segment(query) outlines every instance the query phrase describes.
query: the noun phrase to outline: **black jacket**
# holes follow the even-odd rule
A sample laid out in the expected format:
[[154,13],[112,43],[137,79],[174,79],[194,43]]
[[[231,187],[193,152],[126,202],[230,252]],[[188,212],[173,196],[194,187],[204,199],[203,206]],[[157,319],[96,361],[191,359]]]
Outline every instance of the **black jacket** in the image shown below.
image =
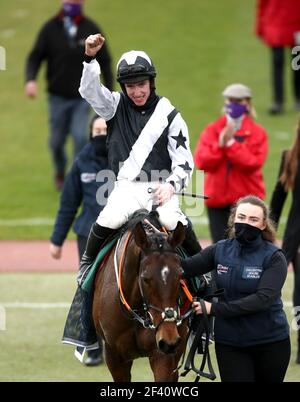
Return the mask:
[[61,246],[66,238],[69,230],[75,218],[80,205],[82,204],[81,212],[74,224],[74,230],[78,235],[88,237],[90,226],[94,223],[103,207],[97,203],[96,196],[98,190],[103,185],[104,181],[96,181],[96,176],[98,172],[107,169],[107,161],[105,141],[105,137],[99,136],[90,141],[81,151],[75,160],[71,169],[67,177],[62,191],[59,210],[57,214],[56,220],[51,238],[52,243],[56,245]]
[[287,265],[283,253],[271,243],[264,240],[260,237],[250,244],[242,245],[235,239],[222,240],[190,258],[182,260],[182,265],[186,278],[206,273],[213,268],[214,275],[216,279],[216,285],[219,289],[223,288],[225,292],[223,298],[213,304],[211,313],[216,316],[215,323],[215,338],[216,342],[239,347],[245,347],[258,344],[270,343],[285,339],[289,336],[289,330],[281,299],[281,292],[287,273]]
[[[298,171],[295,180],[295,184],[292,193],[292,204],[290,209],[286,226],[283,239],[282,249],[284,252],[288,261],[289,262],[293,260],[300,245],[300,160],[298,166]],[[278,225],[283,207],[288,194],[284,189],[283,185],[278,180],[272,195],[271,203],[270,204],[272,217],[277,225]],[[278,178],[279,178],[283,170],[284,162],[286,151],[283,151]]]
[[[78,91],[82,70],[82,65],[84,54],[85,39],[91,34],[95,34],[99,32],[103,33],[102,29],[87,17],[83,16],[78,20],[78,29],[74,41],[68,39],[63,26],[63,17],[60,13],[45,23],[38,34],[35,44],[28,57],[26,65],[26,82],[30,80],[35,80],[37,76],[42,61],[47,60],[47,66],[46,77],[48,84],[48,92],[52,94],[63,96],[67,98],[81,98]],[[109,89],[113,89],[113,77],[111,67],[111,58],[106,41],[101,50],[97,55],[97,59],[101,67],[105,84]]]

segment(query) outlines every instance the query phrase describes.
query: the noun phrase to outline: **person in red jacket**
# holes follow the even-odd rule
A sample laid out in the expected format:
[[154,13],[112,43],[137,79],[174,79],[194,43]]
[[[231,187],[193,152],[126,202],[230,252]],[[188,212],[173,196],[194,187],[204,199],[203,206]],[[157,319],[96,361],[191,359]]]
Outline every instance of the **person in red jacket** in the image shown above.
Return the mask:
[[[257,36],[261,38],[265,44],[271,48],[272,72],[273,103],[269,111],[270,114],[278,114],[283,113],[284,95],[284,48],[289,47],[291,48],[300,44],[300,0],[257,0],[256,31]],[[294,69],[293,78],[293,89],[295,101],[295,108],[300,111],[300,69]],[[291,54],[293,59],[295,56]]]
[[267,132],[253,120],[255,112],[251,102],[252,95],[250,89],[242,84],[231,84],[224,89],[223,94],[225,99],[224,108],[225,114],[213,122],[207,125],[201,134],[194,153],[195,166],[205,172],[205,193],[209,198],[206,202],[212,241],[216,242],[224,238],[226,234],[227,223],[232,205],[241,197],[251,194],[263,199],[265,198],[265,188],[262,171],[263,165],[266,159],[268,148]]

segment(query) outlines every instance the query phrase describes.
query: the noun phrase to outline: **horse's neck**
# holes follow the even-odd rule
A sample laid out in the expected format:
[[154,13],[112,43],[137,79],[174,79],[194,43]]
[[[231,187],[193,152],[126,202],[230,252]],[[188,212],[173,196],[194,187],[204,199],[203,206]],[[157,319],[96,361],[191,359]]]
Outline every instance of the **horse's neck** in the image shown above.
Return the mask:
[[140,302],[141,298],[138,281],[140,260],[140,250],[138,246],[137,247],[134,241],[132,237],[128,244],[123,264],[122,271],[122,277],[121,279],[123,291],[128,303],[134,305]]

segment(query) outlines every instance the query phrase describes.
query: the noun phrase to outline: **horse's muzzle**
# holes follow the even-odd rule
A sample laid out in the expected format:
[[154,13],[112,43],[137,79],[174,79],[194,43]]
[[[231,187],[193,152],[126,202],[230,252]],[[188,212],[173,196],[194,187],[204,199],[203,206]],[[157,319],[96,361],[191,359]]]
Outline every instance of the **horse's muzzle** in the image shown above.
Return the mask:
[[179,344],[181,339],[179,335],[174,342],[168,342],[163,338],[160,339],[157,344],[158,344],[158,349],[163,353],[167,354],[171,354],[175,353],[177,348]]

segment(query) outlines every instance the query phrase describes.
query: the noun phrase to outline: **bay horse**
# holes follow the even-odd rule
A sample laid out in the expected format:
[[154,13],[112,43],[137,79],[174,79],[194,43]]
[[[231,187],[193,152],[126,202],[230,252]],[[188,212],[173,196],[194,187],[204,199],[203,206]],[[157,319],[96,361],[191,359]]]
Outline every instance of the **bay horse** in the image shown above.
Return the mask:
[[93,306],[93,319],[97,334],[103,338],[104,342],[106,362],[114,381],[122,382],[131,380],[131,369],[134,359],[141,357],[148,357],[155,381],[178,381],[178,362],[185,348],[188,332],[187,321],[181,317],[178,303],[182,273],[180,260],[175,250],[177,246],[181,244],[185,236],[185,227],[179,222],[175,230],[170,234],[156,230],[152,233],[147,233],[142,222],[138,221],[132,228],[127,230],[121,237],[95,279]]

